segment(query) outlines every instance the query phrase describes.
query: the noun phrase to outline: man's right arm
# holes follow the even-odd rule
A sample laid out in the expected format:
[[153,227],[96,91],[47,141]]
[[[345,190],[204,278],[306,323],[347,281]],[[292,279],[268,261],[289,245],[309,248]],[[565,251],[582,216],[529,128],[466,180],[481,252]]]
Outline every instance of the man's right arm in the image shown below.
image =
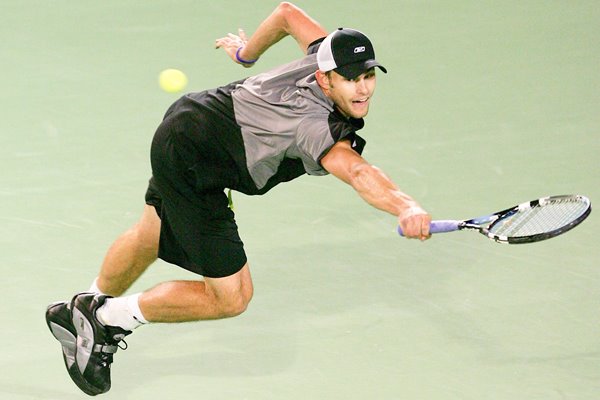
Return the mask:
[[407,238],[416,238],[422,240],[430,238],[429,227],[431,217],[414,199],[402,191],[378,168],[370,164],[352,149],[348,141],[343,140],[336,143],[321,160],[322,166],[330,173],[353,187],[363,200],[372,206],[396,216],[399,224]]
[[239,35],[229,34],[225,37],[216,40],[216,48],[223,48],[234,61],[247,67],[254,65],[240,62],[239,57],[243,60],[256,60],[270,47],[288,35],[296,40],[302,51],[306,54],[309,45],[316,40],[326,36],[327,32],[324,28],[301,9],[289,2],[282,2],[259,26],[251,37],[247,38],[241,29]]

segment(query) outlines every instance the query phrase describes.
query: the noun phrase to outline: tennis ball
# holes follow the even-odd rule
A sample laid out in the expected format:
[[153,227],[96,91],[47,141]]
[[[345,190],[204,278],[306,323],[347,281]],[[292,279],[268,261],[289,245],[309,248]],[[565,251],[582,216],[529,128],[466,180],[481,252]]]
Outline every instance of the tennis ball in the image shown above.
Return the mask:
[[188,82],[186,75],[182,71],[175,69],[164,69],[159,75],[159,84],[162,89],[167,92],[171,93],[175,93],[180,91],[184,89]]

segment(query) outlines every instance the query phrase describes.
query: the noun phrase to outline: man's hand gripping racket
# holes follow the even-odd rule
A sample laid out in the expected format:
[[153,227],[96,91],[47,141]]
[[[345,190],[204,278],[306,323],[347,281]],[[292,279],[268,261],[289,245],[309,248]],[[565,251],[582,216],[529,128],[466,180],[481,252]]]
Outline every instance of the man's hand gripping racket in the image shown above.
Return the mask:
[[408,238],[425,240],[430,238],[430,232],[431,216],[419,206],[415,205],[405,210],[402,214],[398,216],[398,232],[402,232],[401,235]]
[[[429,232],[434,233],[450,232],[464,229],[478,231],[485,236],[497,242],[513,244],[536,242],[554,237],[571,230],[585,220],[591,212],[591,202],[587,197],[580,195],[561,195],[545,197],[518,205],[501,211],[480,217],[467,220],[437,220],[431,222]],[[398,233],[404,237],[403,226],[398,226]],[[411,227],[411,234],[414,234],[415,227]]]

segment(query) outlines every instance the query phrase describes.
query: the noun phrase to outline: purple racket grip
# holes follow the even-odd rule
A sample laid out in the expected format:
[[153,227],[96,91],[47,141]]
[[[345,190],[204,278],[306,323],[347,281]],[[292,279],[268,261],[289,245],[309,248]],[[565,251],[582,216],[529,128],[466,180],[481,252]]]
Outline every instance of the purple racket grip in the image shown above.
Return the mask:
[[[453,220],[435,220],[430,223],[430,233],[434,234],[435,233],[439,233],[450,232],[455,231],[459,229],[459,225],[461,221]],[[398,225],[397,231],[400,236],[404,236],[404,235],[400,227]]]

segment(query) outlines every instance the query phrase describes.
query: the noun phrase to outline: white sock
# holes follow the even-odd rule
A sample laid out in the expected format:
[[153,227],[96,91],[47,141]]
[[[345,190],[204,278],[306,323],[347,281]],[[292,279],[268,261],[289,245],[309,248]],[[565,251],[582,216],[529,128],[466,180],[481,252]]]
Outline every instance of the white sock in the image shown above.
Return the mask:
[[96,311],[96,316],[102,324],[110,326],[117,326],[130,331],[148,322],[144,317],[139,307],[138,300],[141,293],[137,293],[129,296],[111,298],[107,299],[103,305]]
[[95,278],[89,290],[87,291],[91,292],[106,295],[106,293],[102,292],[97,285],[98,278]]

